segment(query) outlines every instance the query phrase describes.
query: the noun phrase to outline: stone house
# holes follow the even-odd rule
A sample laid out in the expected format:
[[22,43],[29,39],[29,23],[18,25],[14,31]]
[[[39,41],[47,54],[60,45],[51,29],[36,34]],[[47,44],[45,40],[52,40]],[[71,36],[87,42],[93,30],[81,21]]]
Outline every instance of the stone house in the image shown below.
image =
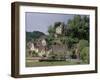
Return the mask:
[[55,35],[54,35],[56,39],[59,35],[62,35],[64,31],[64,27],[62,23],[60,25],[56,27],[55,31]]
[[37,53],[39,57],[48,56],[48,55],[50,52],[50,51],[47,45],[47,40],[46,42],[45,36],[43,36],[33,42],[28,42],[27,44],[29,48],[30,53],[31,51],[30,56],[32,56],[33,52],[33,51]]

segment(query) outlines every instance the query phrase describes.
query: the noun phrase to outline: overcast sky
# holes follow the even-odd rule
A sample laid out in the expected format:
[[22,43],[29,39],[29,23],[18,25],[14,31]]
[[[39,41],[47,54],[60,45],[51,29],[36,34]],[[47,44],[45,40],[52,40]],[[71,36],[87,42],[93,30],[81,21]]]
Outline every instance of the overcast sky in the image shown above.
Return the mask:
[[48,28],[49,26],[54,24],[56,22],[61,22],[68,23],[66,22],[70,19],[73,19],[74,15],[70,14],[58,14],[44,13],[38,13],[30,12],[26,12],[25,15],[26,27],[26,31],[29,32],[36,31],[40,31],[46,34],[48,30]]

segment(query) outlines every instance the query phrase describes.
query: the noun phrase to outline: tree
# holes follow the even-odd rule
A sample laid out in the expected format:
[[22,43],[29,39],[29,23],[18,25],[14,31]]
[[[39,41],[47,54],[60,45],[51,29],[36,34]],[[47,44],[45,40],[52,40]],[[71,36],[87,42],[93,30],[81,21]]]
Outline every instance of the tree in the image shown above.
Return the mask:
[[49,26],[48,30],[49,36],[54,37],[55,30],[53,26]]
[[66,34],[67,42],[66,40],[67,44],[70,44],[70,49],[72,45],[79,42],[81,39],[87,40],[89,43],[89,17],[88,16],[84,16],[76,15],[76,17],[75,15],[73,19],[68,21],[67,26],[68,27],[64,29],[66,29],[65,32],[66,30]]
[[57,37],[59,40],[60,41],[63,36],[64,36],[64,31],[61,32],[63,32],[63,33],[58,36],[57,34],[56,33],[56,28],[62,24],[62,29],[63,31],[63,29],[65,26],[66,25],[62,22],[55,22],[53,26],[49,26],[48,31],[49,35],[48,33],[47,40],[49,44],[53,44],[54,43],[56,39],[55,36],[57,35]]
[[73,19],[68,21],[67,26],[67,36],[71,36],[72,38],[75,37],[79,39],[85,39],[89,41],[89,17],[87,16],[83,16],[77,15],[76,17],[75,15]]
[[51,45],[54,38],[55,31],[53,26],[49,26],[48,31],[49,34],[47,36],[47,40],[49,47]]

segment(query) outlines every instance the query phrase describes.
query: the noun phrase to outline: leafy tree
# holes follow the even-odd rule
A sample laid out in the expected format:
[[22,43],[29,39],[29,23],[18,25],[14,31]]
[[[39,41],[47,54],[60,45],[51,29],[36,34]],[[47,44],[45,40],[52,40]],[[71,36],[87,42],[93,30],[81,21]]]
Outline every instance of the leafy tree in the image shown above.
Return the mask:
[[85,39],[89,41],[89,18],[87,16],[83,16],[77,15],[76,16],[75,15],[73,19],[68,21],[67,26],[67,35],[73,37],[71,38],[75,37],[79,39]]
[[72,46],[77,43],[81,40],[83,39],[88,41],[86,42],[89,42],[89,18],[90,17],[86,16],[75,15],[73,19],[69,20],[65,29],[66,33],[65,36],[66,34],[66,42],[69,46],[70,49],[71,47]]
[[[56,28],[62,24],[63,28],[62,26],[63,29],[65,25],[63,22],[55,22],[53,26],[49,26],[48,31],[49,35],[48,33],[47,40],[49,45],[53,44],[53,42],[54,44],[56,40],[55,36],[56,32]],[[60,40],[63,41],[61,40],[64,35],[64,33],[63,33],[59,36],[58,40],[59,38],[59,42]],[[64,31],[63,30],[63,32],[64,32]]]
[[49,26],[48,31],[50,37],[54,37],[55,30],[53,26]]
[[63,29],[62,33],[63,31],[62,36],[65,34],[64,31],[64,30],[66,26],[64,23],[65,22],[55,22],[53,26],[49,26],[48,31],[49,35],[53,37],[54,37],[54,35],[56,32],[56,28],[62,24],[62,28]]
[[89,17],[85,16],[84,16],[81,22],[83,31],[85,33],[83,35],[84,39],[88,40],[89,42]]

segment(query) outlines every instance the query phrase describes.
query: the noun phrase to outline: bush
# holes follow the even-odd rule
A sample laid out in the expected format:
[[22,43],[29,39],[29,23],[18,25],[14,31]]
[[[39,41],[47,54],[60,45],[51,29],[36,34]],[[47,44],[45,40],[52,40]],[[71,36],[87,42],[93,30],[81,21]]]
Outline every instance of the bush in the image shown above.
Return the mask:
[[83,39],[84,40],[80,40],[79,43],[80,52],[84,47],[88,47],[89,45],[88,41]]
[[34,51],[33,50],[32,55],[33,57],[37,57],[38,55],[38,53]]
[[88,63],[89,61],[89,47],[84,47],[80,53],[80,57],[81,59],[84,63]]

